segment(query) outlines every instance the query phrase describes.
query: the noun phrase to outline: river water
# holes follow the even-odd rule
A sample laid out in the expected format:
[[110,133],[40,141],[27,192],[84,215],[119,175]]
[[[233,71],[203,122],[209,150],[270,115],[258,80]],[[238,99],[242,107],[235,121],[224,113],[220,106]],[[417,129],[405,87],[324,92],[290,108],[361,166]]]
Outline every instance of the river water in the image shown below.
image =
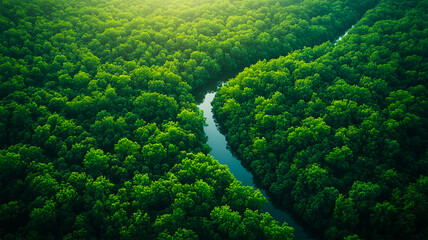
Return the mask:
[[[208,137],[208,144],[212,149],[210,153],[221,164],[227,165],[230,171],[238,181],[241,181],[243,186],[250,186],[257,189],[253,179],[253,175],[248,170],[244,168],[239,160],[233,156],[227,147],[227,142],[224,135],[220,133],[214,121],[213,116],[211,103],[215,96],[215,92],[208,92],[202,102],[198,105],[200,109],[202,109],[206,118],[207,126],[203,127],[205,132]],[[304,240],[311,239],[305,231],[304,233],[303,227],[295,221],[291,215],[275,207],[272,203],[267,195],[265,190],[259,189],[264,196],[268,199],[268,203],[262,210],[263,212],[267,212],[276,220],[281,224],[285,222],[290,226],[294,228],[295,239],[298,240],[302,239]]]
[[342,38],[346,36],[348,33],[355,25],[352,25],[343,35],[339,37],[334,41],[334,45],[337,45],[338,42],[342,40]]

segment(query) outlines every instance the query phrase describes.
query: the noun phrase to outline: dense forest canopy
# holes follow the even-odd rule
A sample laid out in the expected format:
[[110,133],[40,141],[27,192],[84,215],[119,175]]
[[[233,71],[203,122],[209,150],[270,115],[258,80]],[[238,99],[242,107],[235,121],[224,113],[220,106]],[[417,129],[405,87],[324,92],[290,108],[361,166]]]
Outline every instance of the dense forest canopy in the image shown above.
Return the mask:
[[234,151],[255,174],[263,186],[280,201],[313,227],[323,232],[326,239],[340,239],[347,236],[351,239],[428,239],[428,118],[428,60],[428,26],[427,1],[401,1],[385,0],[369,11],[349,32],[343,39],[334,44],[330,42],[311,48],[305,48],[274,60],[260,62],[246,69],[218,91],[213,103],[215,116]]
[[[195,103],[194,93],[221,74],[237,71],[259,60],[275,58],[295,50],[333,40],[356,22],[368,10],[377,4],[378,0],[241,0],[2,0],[0,7],[0,239],[293,239],[293,229],[286,224],[280,225],[269,214],[259,211],[267,201],[258,190],[242,186],[226,168],[211,157],[203,129],[205,119]],[[407,236],[423,237],[427,199],[426,156],[426,55],[426,1],[385,2],[365,16],[346,39],[334,46],[329,43],[295,52],[288,57],[269,62],[264,61],[247,69],[222,90],[216,102],[216,112],[232,145],[252,168],[270,192],[282,200],[318,229],[326,229],[330,238],[365,236],[372,232],[380,237]],[[364,222],[369,215],[373,221]]]

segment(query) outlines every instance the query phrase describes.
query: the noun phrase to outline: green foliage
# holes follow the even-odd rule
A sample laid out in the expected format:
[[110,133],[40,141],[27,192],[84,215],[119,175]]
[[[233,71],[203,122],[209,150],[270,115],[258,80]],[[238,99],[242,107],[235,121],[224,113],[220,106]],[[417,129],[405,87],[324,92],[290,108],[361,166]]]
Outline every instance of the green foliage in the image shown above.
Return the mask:
[[90,176],[96,177],[107,173],[109,168],[109,164],[110,160],[108,156],[106,156],[102,150],[98,149],[93,149],[93,148],[88,151],[83,160],[83,164],[86,171]]
[[[281,226],[268,214],[259,212],[266,202],[260,192],[240,185],[227,169],[210,156],[203,128],[204,120],[192,94],[221,74],[237,71],[259,60],[279,57],[293,50],[333,40],[378,1],[332,1],[316,0],[294,1],[156,0],[144,1],[122,0],[57,0],[4,1],[0,4],[0,239],[228,239],[292,239],[294,231],[285,224]],[[405,32],[413,27],[407,39],[396,40],[404,34],[390,35],[391,44],[399,43],[400,53],[390,56],[388,47],[378,49],[368,56],[369,46],[383,42],[379,31],[392,31],[388,24],[370,25],[370,35],[364,25],[376,21],[371,13],[356,30],[367,39],[366,49],[352,55],[370,60],[368,64],[358,65],[361,60],[342,55],[350,50],[346,44],[338,44],[336,54],[329,59],[323,56],[334,47],[326,45],[292,54],[289,60],[275,62],[275,71],[246,69],[240,76],[249,86],[242,89],[232,80],[227,91],[234,97],[223,103],[222,118],[236,118],[223,124],[240,135],[232,138],[234,143],[243,138],[238,147],[253,158],[251,165],[263,179],[263,186],[286,176],[288,181],[277,181],[276,193],[291,193],[296,202],[295,209],[318,228],[325,228],[331,219],[333,231],[351,239],[359,237],[342,229],[348,222],[360,228],[359,221],[347,207],[353,206],[365,216],[373,216],[376,236],[383,236],[388,229],[412,222],[415,227],[405,232],[408,236],[420,231],[425,222],[423,207],[411,208],[425,203],[425,177],[416,181],[405,169],[425,176],[424,163],[417,158],[425,153],[422,129],[426,115],[421,114],[426,107],[426,87],[419,84],[426,77],[423,51],[428,46],[420,38],[424,22],[397,24],[397,32]],[[380,184],[369,170],[347,173],[346,169],[369,169],[379,165]],[[396,222],[382,218],[382,214],[401,220]],[[247,103],[259,105],[254,112],[248,108]],[[413,181],[413,185],[400,184],[404,180]],[[339,63],[330,64],[331,59],[338,59]],[[402,72],[394,70],[399,66],[404,66]],[[363,42],[354,34],[355,42]]]

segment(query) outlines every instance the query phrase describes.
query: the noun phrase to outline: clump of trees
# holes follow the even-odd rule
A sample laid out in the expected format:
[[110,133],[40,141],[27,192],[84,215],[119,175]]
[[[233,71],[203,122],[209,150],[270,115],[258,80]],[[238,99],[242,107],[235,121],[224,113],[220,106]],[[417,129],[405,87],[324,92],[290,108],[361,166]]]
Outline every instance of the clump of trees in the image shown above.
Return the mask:
[[426,239],[428,235],[428,205],[427,118],[428,106],[427,75],[428,71],[427,58],[428,15],[425,1],[395,1],[385,0],[367,13],[343,39],[335,44],[328,42],[312,48],[305,48],[271,61],[262,61],[246,69],[220,89],[214,100],[214,113],[233,150],[256,175],[264,187],[279,201],[290,208],[311,226],[323,232],[325,239]]

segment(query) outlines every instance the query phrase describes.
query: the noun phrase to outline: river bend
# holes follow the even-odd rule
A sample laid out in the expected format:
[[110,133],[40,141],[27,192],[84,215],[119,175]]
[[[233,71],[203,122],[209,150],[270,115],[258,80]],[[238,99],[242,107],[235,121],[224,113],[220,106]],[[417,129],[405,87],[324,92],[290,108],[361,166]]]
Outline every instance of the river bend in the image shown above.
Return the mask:
[[[257,189],[251,172],[244,168],[239,160],[233,156],[227,147],[227,142],[225,136],[220,133],[214,121],[211,103],[219,86],[215,85],[207,86],[206,93],[202,102],[197,106],[204,111],[203,112],[206,119],[206,125],[204,128],[205,134],[207,135],[208,139],[207,143],[212,149],[210,153],[220,164],[227,165],[230,171],[238,181],[241,181],[243,186],[250,186],[254,189]],[[267,212],[282,225],[285,221],[290,226],[294,228],[294,235],[296,240],[307,240],[316,239],[310,237],[301,224],[300,224],[288,213],[273,206],[271,201],[265,190],[259,189],[262,194],[267,198],[268,203],[262,210],[263,212]],[[334,41],[335,46],[343,38],[354,25],[343,34]],[[228,80],[227,78],[222,78],[220,82]],[[203,96],[199,96],[200,99]]]

